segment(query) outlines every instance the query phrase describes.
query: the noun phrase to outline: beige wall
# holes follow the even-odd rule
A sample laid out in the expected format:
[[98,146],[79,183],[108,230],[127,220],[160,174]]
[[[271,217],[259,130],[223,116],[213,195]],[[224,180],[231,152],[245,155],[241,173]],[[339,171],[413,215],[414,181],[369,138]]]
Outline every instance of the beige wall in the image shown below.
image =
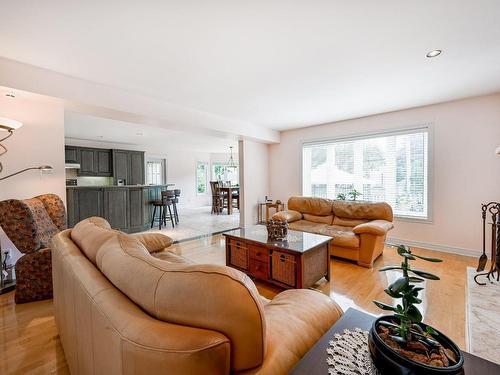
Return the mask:
[[494,155],[494,150],[500,143],[500,94],[497,94],[368,117],[301,129],[282,132],[280,144],[270,146],[270,192],[273,198],[285,200],[292,195],[301,194],[301,142],[319,139],[368,133],[383,130],[397,129],[430,123],[433,133],[431,151],[433,155],[431,196],[433,211],[433,221],[429,223],[419,223],[396,220],[395,229],[390,233],[391,239],[404,240],[409,244],[465,254],[478,253],[481,248],[481,222],[480,203],[493,200],[500,201],[500,157]]
[[[0,117],[7,117],[23,122],[23,127],[16,131],[13,136],[2,143],[8,148],[8,152],[0,157],[4,169],[1,177],[28,167],[44,165],[51,165],[54,169],[51,173],[42,175],[39,171],[29,171],[0,182],[0,200],[11,198],[22,199],[45,193],[55,193],[65,199],[64,139],[64,111],[62,103],[37,95],[25,93],[19,93],[15,99],[0,96]],[[7,134],[2,131],[0,135]]]
[[241,204],[240,225],[251,225],[257,223],[257,206],[259,202],[264,202],[265,196],[269,194],[269,146],[266,144],[244,140],[239,142],[239,154],[241,197],[242,206]]
[[[23,127],[16,131],[13,136],[2,143],[8,148],[8,152],[0,157],[4,169],[0,176],[1,177],[28,167],[44,165],[51,165],[54,169],[52,173],[43,175],[38,171],[29,171],[0,182],[0,200],[13,198],[18,199],[30,198],[43,193],[56,193],[65,201],[64,139],[64,111],[62,103],[37,95],[19,92],[15,99],[0,95],[0,117],[7,117],[23,122]],[[15,250],[13,255],[16,259],[19,255],[0,228],[0,239],[3,250],[10,249]],[[0,137],[6,133],[0,132]]]

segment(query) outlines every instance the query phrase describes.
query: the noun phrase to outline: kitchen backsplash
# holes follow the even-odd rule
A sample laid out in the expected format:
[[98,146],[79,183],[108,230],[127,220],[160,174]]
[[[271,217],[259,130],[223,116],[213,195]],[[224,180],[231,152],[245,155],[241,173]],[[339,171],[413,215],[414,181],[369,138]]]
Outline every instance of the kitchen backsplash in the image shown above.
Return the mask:
[[76,170],[77,169],[66,169],[66,179],[77,179],[77,186],[111,186],[115,183],[113,177],[96,177],[78,176]]

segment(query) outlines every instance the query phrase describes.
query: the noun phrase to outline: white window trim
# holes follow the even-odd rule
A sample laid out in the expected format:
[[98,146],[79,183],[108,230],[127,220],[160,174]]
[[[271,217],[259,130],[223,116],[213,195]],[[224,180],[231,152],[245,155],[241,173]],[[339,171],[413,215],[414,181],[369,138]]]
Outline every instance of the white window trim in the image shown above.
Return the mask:
[[[211,173],[210,168],[210,162],[206,161],[196,161],[195,166],[195,187],[196,195],[199,196],[203,196],[208,194],[209,190],[209,180],[210,182],[209,174]],[[206,176],[205,187],[205,192],[203,193],[198,192],[198,165],[200,164],[204,164],[207,166],[206,171],[205,178]]]
[[347,134],[336,136],[319,138],[310,140],[300,140],[299,164],[300,173],[300,195],[303,196],[303,150],[304,146],[348,140],[374,138],[386,135],[398,135],[426,129],[428,133],[428,142],[427,185],[427,218],[422,218],[399,215],[394,215],[394,220],[399,221],[428,224],[434,224],[434,203],[433,199],[434,195],[434,181],[433,177],[434,171],[434,123],[430,122],[419,125],[415,125],[410,127],[398,128],[355,134]]

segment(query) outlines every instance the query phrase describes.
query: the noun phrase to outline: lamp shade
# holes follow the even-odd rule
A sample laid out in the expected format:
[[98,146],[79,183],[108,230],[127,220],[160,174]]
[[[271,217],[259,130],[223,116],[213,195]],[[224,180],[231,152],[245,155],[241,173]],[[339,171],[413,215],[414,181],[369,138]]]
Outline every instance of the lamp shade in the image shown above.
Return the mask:
[[16,130],[20,128],[23,125],[22,122],[20,122],[16,120],[11,119],[2,117],[0,117],[0,130],[8,131],[11,130]]

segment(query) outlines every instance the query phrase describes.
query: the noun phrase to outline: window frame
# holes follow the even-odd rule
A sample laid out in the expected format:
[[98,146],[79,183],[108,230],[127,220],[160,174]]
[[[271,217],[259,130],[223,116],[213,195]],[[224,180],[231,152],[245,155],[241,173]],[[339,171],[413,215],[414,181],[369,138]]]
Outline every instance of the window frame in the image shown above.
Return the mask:
[[434,220],[434,181],[433,177],[434,161],[434,123],[425,123],[423,124],[402,128],[386,129],[377,131],[352,134],[343,134],[341,135],[300,141],[299,161],[300,175],[300,195],[303,196],[304,192],[303,179],[304,181],[304,159],[304,146],[318,145],[328,143],[333,143],[343,141],[356,140],[414,133],[420,131],[427,131],[427,218],[422,218],[405,215],[400,215],[394,214],[394,219],[400,221],[429,224],[433,224]]
[[[160,168],[161,180],[159,184],[159,185],[166,184],[167,182],[167,164],[166,158],[151,157],[147,157],[145,163],[145,178],[146,184],[151,185],[148,181],[148,163],[158,163],[160,164]],[[152,185],[156,185],[158,184],[154,184]]]
[[[195,187],[196,195],[198,196],[207,195],[209,190],[208,183],[209,185],[209,174],[211,173],[210,168],[210,163],[207,161],[196,161],[195,166]],[[205,171],[205,192],[199,192],[198,189],[198,169],[199,165],[204,165],[206,166]]]

